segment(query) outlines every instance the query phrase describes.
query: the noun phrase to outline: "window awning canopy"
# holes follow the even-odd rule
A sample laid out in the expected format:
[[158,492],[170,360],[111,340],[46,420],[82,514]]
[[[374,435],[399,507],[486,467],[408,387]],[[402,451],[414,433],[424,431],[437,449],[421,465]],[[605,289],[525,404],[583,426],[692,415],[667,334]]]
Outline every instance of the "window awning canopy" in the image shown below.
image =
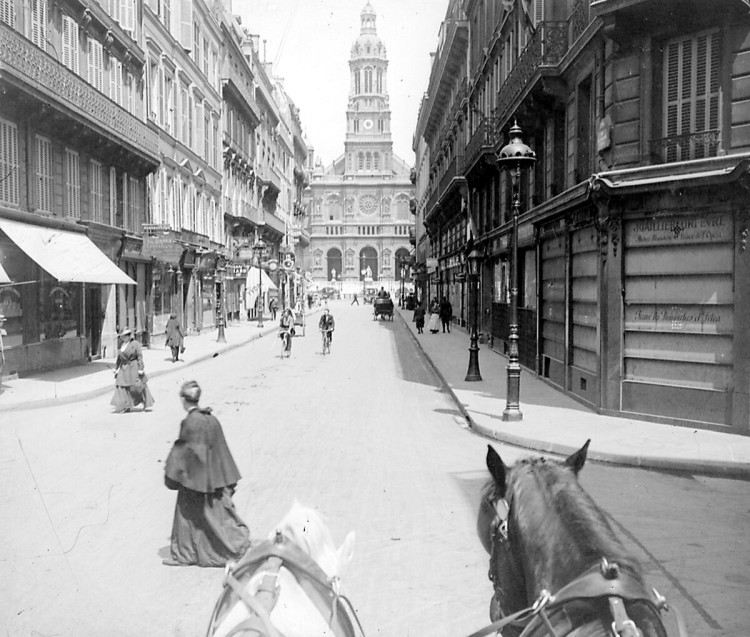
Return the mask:
[[11,282],[9,277],[1,264],[0,267],[0,284],[5,283],[9,283]]
[[86,234],[39,226],[7,219],[0,219],[0,229],[25,253],[43,269],[60,282],[137,285],[134,281],[115,265],[89,238]]

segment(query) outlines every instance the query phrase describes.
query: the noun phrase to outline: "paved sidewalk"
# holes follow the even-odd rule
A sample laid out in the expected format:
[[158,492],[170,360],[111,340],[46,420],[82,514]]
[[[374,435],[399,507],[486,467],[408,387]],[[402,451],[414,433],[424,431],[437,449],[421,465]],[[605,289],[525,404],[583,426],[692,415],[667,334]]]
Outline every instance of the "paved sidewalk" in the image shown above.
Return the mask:
[[479,433],[502,442],[539,451],[566,455],[578,449],[588,438],[592,438],[588,455],[590,459],[618,464],[750,479],[750,437],[624,418],[599,415],[522,368],[520,404],[523,418],[521,422],[502,422],[501,416],[506,404],[507,358],[490,349],[487,345],[480,345],[479,365],[483,381],[465,382],[469,358],[469,338],[466,329],[453,328],[451,333],[417,334],[411,311],[395,309],[411,331],[425,355],[451,392],[471,427]]
[[[0,413],[70,403],[113,392],[115,357],[85,364],[41,373],[27,377],[3,381],[0,396]],[[248,343],[265,335],[278,332],[278,314],[277,321],[272,321],[269,316],[265,318],[263,327],[259,328],[256,320],[232,322],[225,327],[225,343],[217,342],[219,332],[216,328],[205,330],[198,334],[189,334],[185,340],[186,350],[178,362],[172,363],[170,348],[156,344],[149,348],[143,348],[144,370],[150,379],[191,366]],[[317,315],[323,307],[315,307],[306,314],[307,329],[317,329]]]

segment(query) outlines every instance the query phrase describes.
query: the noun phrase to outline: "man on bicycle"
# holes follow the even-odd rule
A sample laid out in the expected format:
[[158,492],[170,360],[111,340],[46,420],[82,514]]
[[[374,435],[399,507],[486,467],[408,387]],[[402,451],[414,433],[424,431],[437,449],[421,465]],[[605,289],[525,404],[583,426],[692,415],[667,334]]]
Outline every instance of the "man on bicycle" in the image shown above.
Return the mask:
[[327,332],[329,341],[330,343],[332,340],[332,334],[335,328],[335,321],[333,317],[330,313],[330,310],[326,307],[324,309],[319,322],[319,328],[321,332]]

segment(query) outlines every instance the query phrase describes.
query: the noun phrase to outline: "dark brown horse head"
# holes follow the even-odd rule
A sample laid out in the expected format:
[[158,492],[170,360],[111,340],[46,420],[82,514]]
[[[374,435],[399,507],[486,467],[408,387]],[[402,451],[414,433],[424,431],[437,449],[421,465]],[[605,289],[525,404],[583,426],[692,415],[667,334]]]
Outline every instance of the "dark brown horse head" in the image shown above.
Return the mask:
[[[483,545],[490,554],[490,576],[495,588],[490,614],[493,620],[531,606],[544,590],[554,595],[601,564],[614,563],[629,573],[629,580],[644,597],[642,606],[650,620],[656,616],[647,599],[649,595],[642,582],[640,567],[615,534],[605,514],[579,484],[578,476],[586,461],[590,439],[583,446],[563,460],[535,456],[523,459],[511,466],[506,465],[494,448],[488,445],[486,463],[491,477],[484,489],[477,523],[477,531]],[[663,634],[656,630],[643,633],[649,635]]]

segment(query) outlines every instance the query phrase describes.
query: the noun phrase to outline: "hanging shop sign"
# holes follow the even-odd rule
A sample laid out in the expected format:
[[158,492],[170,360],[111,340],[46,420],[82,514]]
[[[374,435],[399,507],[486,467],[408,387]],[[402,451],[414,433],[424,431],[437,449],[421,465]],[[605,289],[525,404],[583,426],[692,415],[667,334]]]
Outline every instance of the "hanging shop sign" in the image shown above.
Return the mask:
[[143,237],[143,242],[141,252],[142,256],[155,259],[162,262],[175,265],[179,263],[181,257],[184,249],[182,245],[174,240],[172,236],[158,235],[147,235]]

